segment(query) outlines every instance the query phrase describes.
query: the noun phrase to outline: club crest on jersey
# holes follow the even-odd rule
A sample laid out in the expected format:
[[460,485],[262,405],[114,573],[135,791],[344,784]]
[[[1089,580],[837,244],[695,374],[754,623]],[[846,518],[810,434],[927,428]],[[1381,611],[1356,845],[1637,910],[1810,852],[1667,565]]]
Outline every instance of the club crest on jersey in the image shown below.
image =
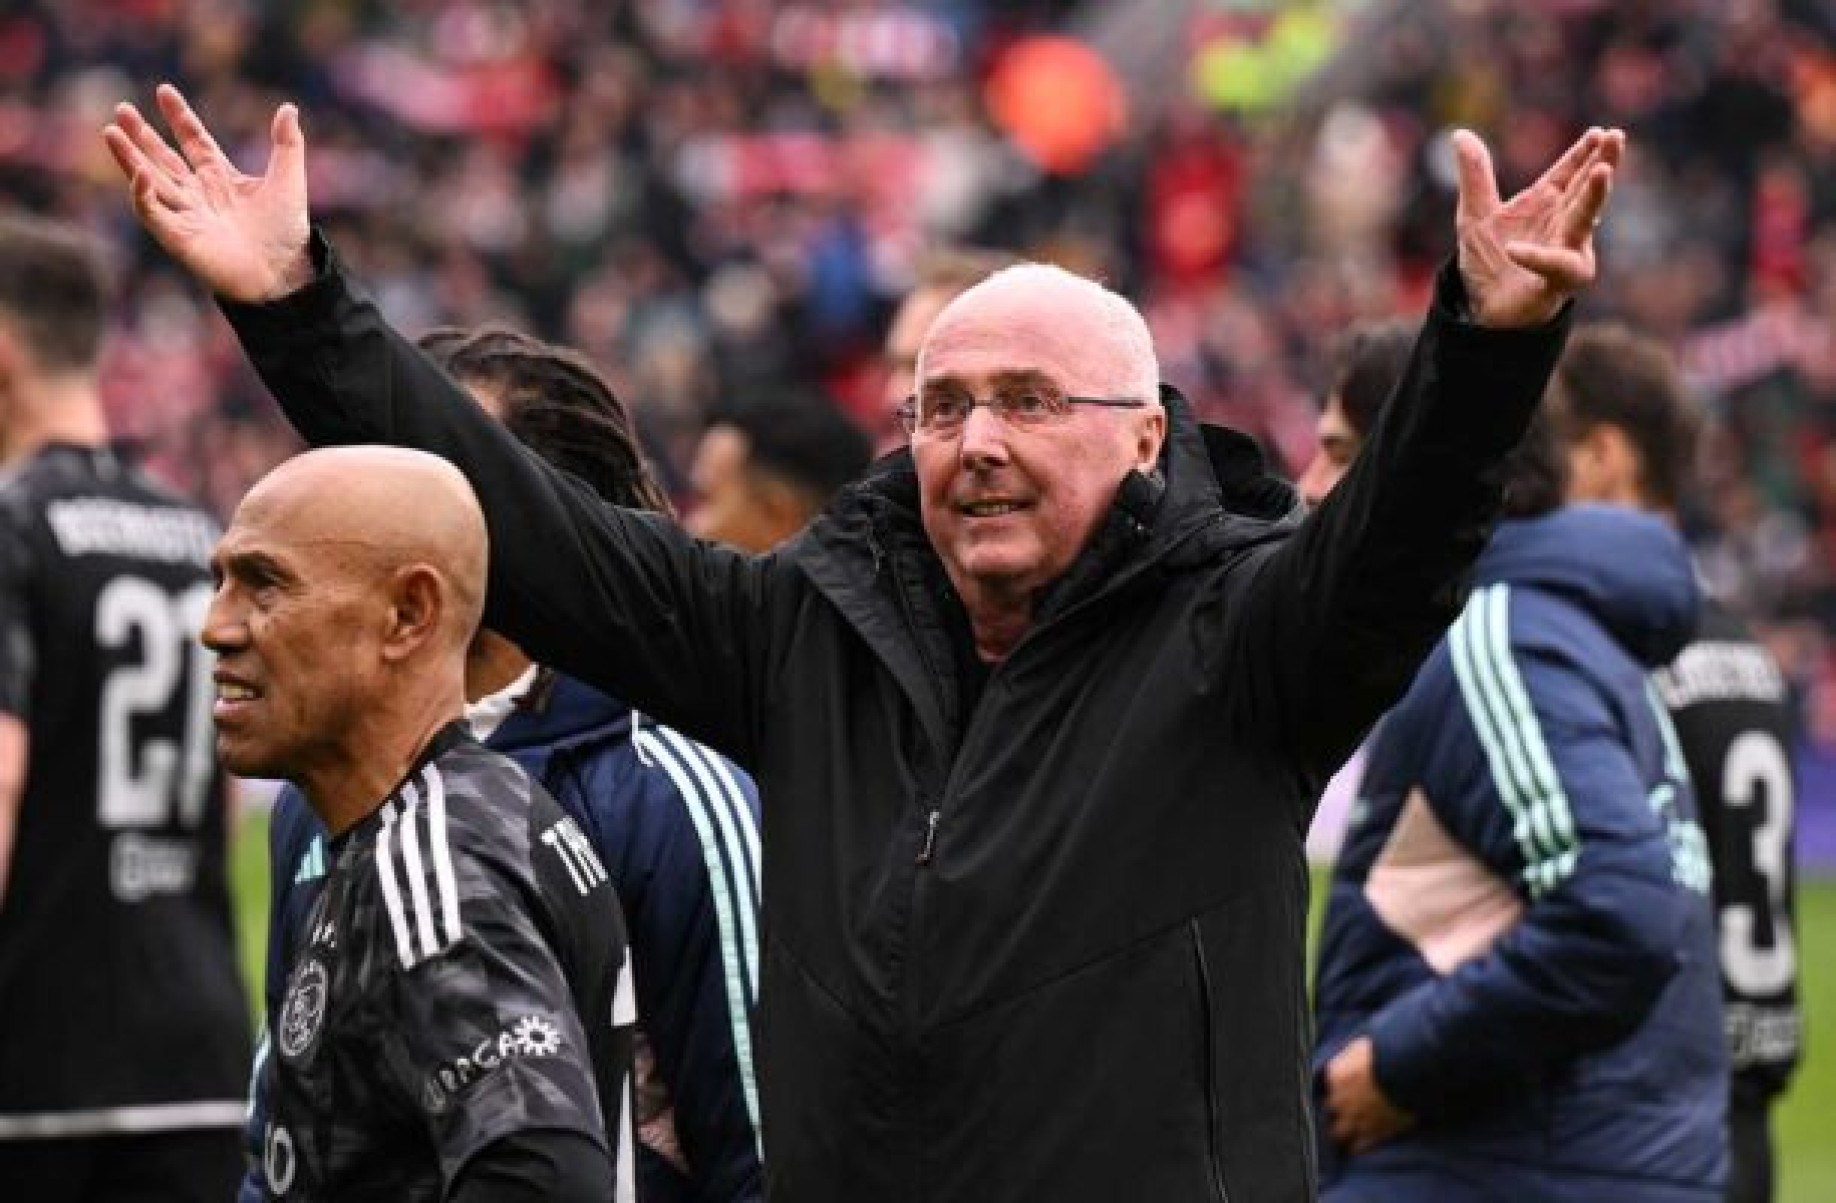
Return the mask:
[[283,1057],[289,1061],[299,1061],[310,1051],[322,1026],[328,995],[328,975],[322,962],[315,958],[308,958],[303,964],[290,985],[277,1027],[276,1040]]

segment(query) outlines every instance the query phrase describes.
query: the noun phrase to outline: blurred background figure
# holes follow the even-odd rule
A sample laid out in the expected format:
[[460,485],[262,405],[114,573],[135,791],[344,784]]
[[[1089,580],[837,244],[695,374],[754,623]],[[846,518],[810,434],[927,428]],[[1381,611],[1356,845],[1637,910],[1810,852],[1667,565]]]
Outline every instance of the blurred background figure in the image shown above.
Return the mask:
[[[1770,1110],[1791,1079],[1803,1047],[1795,931],[1795,783],[1790,751],[1797,739],[1783,671],[1745,625],[1710,597],[1692,642],[1655,678],[1658,694],[1670,709],[1695,789],[1712,865],[1731,1080],[1729,1120],[1733,1161],[1729,1203],[1765,1203],[1775,1195]],[[1573,334],[1558,369],[1553,414],[1569,455],[1569,498],[1632,507],[1676,521],[1682,499],[1690,490],[1699,418],[1670,356],[1661,345],[1620,325],[1592,325]]]
[[1473,571],[1474,589],[1461,615],[1370,740],[1363,784],[1332,879],[1315,984],[1319,1042],[1315,1057],[1323,1196],[1329,1203],[1485,1203],[1490,1200],[1614,1199],[1627,1203],[1718,1203],[1727,1178],[1726,1079],[1706,852],[1684,763],[1645,673],[1672,658],[1692,633],[1699,600],[1681,538],[1659,521],[1620,508],[1563,506],[1563,452],[1542,415],[1504,470],[1505,516]]
[[[1322,396],[1316,426],[1317,447],[1296,485],[1308,506],[1317,506],[1341,479],[1359,454],[1383,407],[1404,375],[1420,324],[1410,319],[1359,322],[1339,336],[1332,350],[1329,382]],[[1327,783],[1306,838],[1309,855],[1317,862],[1328,863],[1336,858],[1361,780],[1365,749],[1361,748]]]
[[1407,318],[1359,323],[1340,336],[1332,352],[1330,381],[1322,396],[1316,427],[1317,448],[1296,484],[1308,506],[1318,505],[1335,486],[1356,459],[1379,414],[1405,372],[1420,324]]
[[689,477],[694,497],[685,522],[692,534],[754,552],[768,551],[801,530],[826,504],[835,491],[858,476],[868,465],[871,449],[867,436],[844,414],[820,395],[782,390],[739,399],[718,409],[696,450]]
[[212,517],[126,468],[111,452],[95,374],[107,300],[97,249],[68,229],[0,214],[0,556],[0,1181],[10,1197],[39,1200],[220,1200],[232,1197],[242,1167],[237,1135],[244,1109],[250,1034],[226,877],[231,801],[212,744],[213,659],[197,641],[213,591],[207,564],[219,530]]
[[899,419],[899,408],[913,395],[918,355],[923,339],[933,320],[951,300],[996,271],[1018,261],[1016,256],[1003,252],[964,248],[938,250],[922,260],[911,288],[894,311],[888,327],[883,350],[885,381],[882,405],[876,416],[873,453],[877,456],[904,444],[907,437]]

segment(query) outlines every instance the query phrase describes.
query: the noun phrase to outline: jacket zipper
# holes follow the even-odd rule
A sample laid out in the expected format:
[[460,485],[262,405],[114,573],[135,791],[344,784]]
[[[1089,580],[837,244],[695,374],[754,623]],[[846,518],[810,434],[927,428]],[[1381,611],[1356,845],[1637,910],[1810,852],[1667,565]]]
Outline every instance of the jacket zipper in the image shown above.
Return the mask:
[[1188,924],[1198,976],[1200,995],[1204,1061],[1204,1080],[1207,1114],[1207,1150],[1213,1185],[1218,1203],[1229,1203],[1217,1139],[1220,1108],[1215,1078],[1216,1054],[1212,1024],[1212,989],[1207,960],[1197,920],[1193,919]]
[[941,812],[939,808],[934,807],[927,813],[925,838],[914,862],[919,866],[928,865],[932,859],[938,825],[941,817]]

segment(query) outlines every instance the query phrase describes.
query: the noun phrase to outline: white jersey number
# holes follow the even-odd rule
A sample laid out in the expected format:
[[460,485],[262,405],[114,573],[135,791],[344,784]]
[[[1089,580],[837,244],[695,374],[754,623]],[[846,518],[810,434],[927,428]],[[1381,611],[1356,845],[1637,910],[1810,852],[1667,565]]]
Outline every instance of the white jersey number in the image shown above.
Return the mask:
[[1755,996],[1775,993],[1789,986],[1795,976],[1795,950],[1786,914],[1788,839],[1794,802],[1792,771],[1785,752],[1773,734],[1748,730],[1731,743],[1724,763],[1722,788],[1725,805],[1730,809],[1755,806],[1763,797],[1765,817],[1753,830],[1754,869],[1763,877],[1766,902],[1773,917],[1771,946],[1762,946],[1755,940],[1758,927],[1754,906],[1730,903],[1722,909],[1720,947],[1722,968],[1730,984],[1744,995]]
[[[102,686],[99,740],[99,819],[109,829],[160,827],[169,822],[175,810],[183,827],[195,827],[202,819],[213,767],[210,707],[213,701],[212,658],[197,641],[213,591],[202,582],[176,595],[141,577],[121,576],[105,587],[96,604],[96,636],[99,646],[110,650],[128,648],[137,638],[139,658],[112,671]],[[165,712],[182,688],[185,711],[181,739],[135,736],[135,718]]]

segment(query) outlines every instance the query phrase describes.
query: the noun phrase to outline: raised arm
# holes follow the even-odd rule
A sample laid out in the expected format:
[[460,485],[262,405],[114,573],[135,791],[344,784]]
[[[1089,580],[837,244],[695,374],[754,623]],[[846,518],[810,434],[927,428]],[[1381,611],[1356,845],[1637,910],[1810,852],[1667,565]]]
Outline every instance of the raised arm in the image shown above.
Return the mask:
[[371,300],[352,284],[308,222],[304,140],[292,105],[276,110],[269,164],[259,178],[236,170],[177,90],[162,85],[157,101],[177,140],[176,150],[130,105],[121,105],[103,136],[130,183],[135,211],[157,241],[217,296],[257,370],[303,438],[315,445],[375,442],[417,447],[441,455],[465,471],[479,497],[489,525],[492,559],[487,622],[541,662],[595,684],[742,758],[750,758],[757,686],[765,677],[769,586],[792,578],[763,562],[697,543],[665,519],[605,505],[580,484],[528,452],[444,373],[387,324]]
[[1454,136],[1460,169],[1457,267],[1444,270],[1410,366],[1351,472],[1293,537],[1256,567],[1257,577],[1228,665],[1251,694],[1254,714],[1321,779],[1341,762],[1378,716],[1398,699],[1435,641],[1460,610],[1465,572],[1483,547],[1501,503],[1500,465],[1526,429],[1563,345],[1569,299],[1592,280],[1595,268],[1592,238],[1624,147],[1620,132],[1591,130],[1532,186],[1501,202],[1484,144],[1465,130]]

